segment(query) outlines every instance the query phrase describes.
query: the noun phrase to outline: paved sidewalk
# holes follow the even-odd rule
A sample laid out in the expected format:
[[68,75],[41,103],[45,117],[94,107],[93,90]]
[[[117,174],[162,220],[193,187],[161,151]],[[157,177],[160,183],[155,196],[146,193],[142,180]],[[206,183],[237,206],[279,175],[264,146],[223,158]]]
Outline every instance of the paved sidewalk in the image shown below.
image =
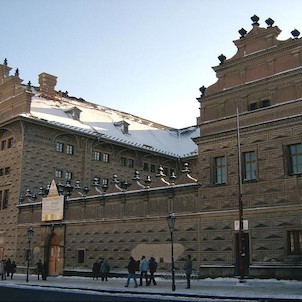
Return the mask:
[[135,294],[141,296],[172,296],[187,299],[184,301],[196,301],[196,298],[237,298],[242,299],[264,301],[272,299],[277,299],[280,301],[302,301],[302,281],[281,280],[267,279],[269,280],[253,279],[248,279],[245,283],[241,283],[235,278],[197,279],[191,280],[191,289],[185,289],[186,285],[186,280],[175,279],[176,290],[172,292],[172,281],[168,279],[156,278],[157,285],[144,286],[135,288],[132,279],[128,288],[125,288],[126,278],[110,278],[108,282],[99,280],[93,280],[87,277],[68,277],[64,276],[52,277],[48,277],[46,281],[38,280],[36,275],[29,275],[29,282],[26,282],[26,275],[20,274],[16,274],[13,280],[8,279],[1,281],[1,285],[7,284],[7,286],[39,286],[51,288],[58,288],[74,290],[87,290],[101,292]]

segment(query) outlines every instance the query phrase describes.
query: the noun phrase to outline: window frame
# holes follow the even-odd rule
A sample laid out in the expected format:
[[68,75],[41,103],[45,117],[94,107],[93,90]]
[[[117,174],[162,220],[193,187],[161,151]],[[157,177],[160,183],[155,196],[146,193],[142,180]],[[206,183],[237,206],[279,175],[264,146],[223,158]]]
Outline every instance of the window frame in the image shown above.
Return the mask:
[[[242,172],[241,170],[242,176],[242,181],[245,182],[250,182],[257,181],[258,174],[257,163],[257,155],[256,151],[252,150],[250,151],[248,151],[242,152],[241,157],[242,155]],[[252,153],[254,156],[254,158],[251,158]],[[249,158],[245,158],[248,156],[249,154]]]
[[[225,185],[227,182],[227,159],[225,155],[221,156],[217,156],[213,158],[213,183],[216,185]],[[218,161],[223,159],[223,162],[219,163]]]
[[[302,147],[302,143],[299,143],[295,144],[291,144],[286,146],[287,174],[290,176],[302,175]],[[296,149],[294,153],[291,153],[291,147],[295,147],[295,150]],[[297,148],[296,147],[301,148],[301,150],[297,150]]]
[[287,233],[287,255],[290,256],[302,256],[302,230],[288,230]]

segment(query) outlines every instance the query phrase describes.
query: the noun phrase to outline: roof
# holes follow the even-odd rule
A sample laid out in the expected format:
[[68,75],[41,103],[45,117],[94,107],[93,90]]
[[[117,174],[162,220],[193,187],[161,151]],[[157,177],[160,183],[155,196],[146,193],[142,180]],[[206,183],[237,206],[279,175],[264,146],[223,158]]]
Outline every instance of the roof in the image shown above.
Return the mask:
[[[170,128],[130,114],[99,105],[87,102],[81,99],[77,99],[72,97],[63,97],[56,99],[48,99],[41,97],[40,93],[35,93],[32,97],[31,108],[30,113],[23,113],[22,116],[33,119],[42,121],[57,126],[86,134],[94,135],[98,139],[102,139],[116,142],[133,147],[155,152],[175,157],[185,157],[196,156],[198,151],[197,145],[191,139],[199,136],[199,128],[197,125],[185,128],[179,129]],[[127,131],[124,132],[123,125],[127,125]],[[77,114],[71,114],[72,110]]]

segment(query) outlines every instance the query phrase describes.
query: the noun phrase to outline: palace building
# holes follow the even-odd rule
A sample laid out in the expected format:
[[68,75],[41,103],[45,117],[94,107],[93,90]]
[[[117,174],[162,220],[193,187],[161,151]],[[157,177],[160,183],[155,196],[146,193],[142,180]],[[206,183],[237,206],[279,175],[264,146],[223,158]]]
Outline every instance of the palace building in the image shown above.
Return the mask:
[[[233,57],[218,56],[220,64],[213,67],[218,81],[211,86],[200,88],[200,114],[195,125],[180,129],[175,129],[123,112],[85,101],[56,90],[57,77],[46,73],[39,74],[39,87],[22,84],[18,69],[12,74],[6,58],[0,68],[0,258],[13,258],[20,268],[25,268],[28,259],[31,267],[40,259],[48,263],[50,275],[90,273],[93,262],[100,257],[108,259],[114,272],[124,271],[130,255],[137,259],[154,256],[159,264],[158,273],[171,271],[171,246],[170,233],[166,219],[169,213],[174,213],[176,220],[173,232],[175,268],[176,273],[182,273],[183,264],[188,254],[192,255],[194,270],[200,277],[234,276],[249,277],[301,278],[302,265],[302,45],[299,30],[292,30],[292,37],[282,41],[277,39],[281,31],[270,18],[266,20],[266,27],[260,27],[258,16],[252,16],[252,30],[239,29],[240,37],[234,41],[237,51]],[[32,239],[28,239],[27,231],[34,230]]]

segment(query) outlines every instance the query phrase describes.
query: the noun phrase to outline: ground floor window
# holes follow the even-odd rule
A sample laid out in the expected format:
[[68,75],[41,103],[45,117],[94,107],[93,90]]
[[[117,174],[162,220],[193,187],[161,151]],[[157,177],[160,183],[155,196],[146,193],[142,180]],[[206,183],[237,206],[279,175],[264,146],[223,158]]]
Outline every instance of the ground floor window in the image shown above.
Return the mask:
[[287,235],[288,249],[288,254],[291,255],[302,255],[302,230],[296,230],[292,231],[288,231]]

